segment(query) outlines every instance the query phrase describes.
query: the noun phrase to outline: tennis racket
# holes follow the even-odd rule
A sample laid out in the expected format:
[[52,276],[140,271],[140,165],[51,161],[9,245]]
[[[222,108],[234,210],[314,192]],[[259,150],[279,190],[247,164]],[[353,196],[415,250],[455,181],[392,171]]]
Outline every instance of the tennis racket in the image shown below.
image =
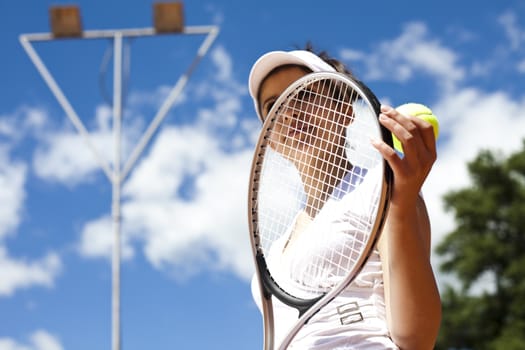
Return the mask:
[[[250,178],[248,211],[251,240],[261,294],[264,332],[264,349],[286,349],[303,326],[320,310],[331,301],[356,278],[373,249],[385,218],[393,175],[387,163],[371,143],[371,138],[381,139],[392,146],[392,134],[378,122],[380,104],[375,96],[363,83],[338,73],[321,72],[308,74],[292,84],[279,96],[266,118],[255,149]],[[298,311],[298,319],[282,339],[275,339],[272,296]]]

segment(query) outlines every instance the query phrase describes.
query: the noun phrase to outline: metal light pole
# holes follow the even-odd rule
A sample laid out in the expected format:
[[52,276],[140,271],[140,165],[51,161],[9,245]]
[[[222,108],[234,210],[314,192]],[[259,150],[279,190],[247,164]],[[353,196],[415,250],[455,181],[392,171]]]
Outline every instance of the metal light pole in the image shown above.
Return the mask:
[[[113,234],[112,269],[112,350],[121,350],[120,297],[121,221],[121,190],[122,184],[165,117],[169,110],[184,88],[194,69],[207,52],[218,34],[219,30],[218,26],[184,26],[182,7],[182,3],[178,2],[154,4],[154,28],[143,28],[108,30],[95,30],[83,31],[81,27],[79,7],[73,6],[52,7],[50,11],[51,33],[36,33],[20,35],[19,40],[29,57],[74,126],[94,155],[98,164],[101,168],[112,185],[112,211]],[[185,35],[206,35],[193,60],[188,68],[173,86],[170,92],[122,168],[121,155],[122,83],[122,44],[124,38],[146,37],[170,33]],[[112,166],[100,155],[90,138],[89,133],[57,83],[33,47],[32,43],[62,39],[112,39],[114,55],[113,62],[114,67],[113,80],[113,134],[114,142]]]

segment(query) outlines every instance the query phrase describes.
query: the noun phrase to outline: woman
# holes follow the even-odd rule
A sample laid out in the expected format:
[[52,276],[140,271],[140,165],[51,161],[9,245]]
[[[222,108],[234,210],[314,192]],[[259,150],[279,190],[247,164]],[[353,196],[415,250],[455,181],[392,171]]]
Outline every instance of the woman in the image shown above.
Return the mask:
[[[388,162],[394,173],[394,181],[388,215],[377,245],[367,263],[356,280],[337,298],[311,320],[296,337],[291,346],[300,349],[432,349],[436,339],[441,318],[441,308],[440,299],[430,261],[430,224],[425,204],[420,194],[421,188],[436,158],[436,149],[433,129],[429,123],[410,116],[401,115],[389,106],[381,106],[380,123],[393,133],[402,142],[404,153],[403,157],[381,140],[371,140],[372,144]],[[280,94],[293,82],[311,72],[339,72],[351,74],[340,62],[331,58],[324,53],[317,55],[308,47],[307,50],[275,51],[262,56],[252,67],[249,80],[249,87],[259,119],[263,120]],[[274,299],[274,315],[276,326],[276,339],[280,339],[296,318],[296,314],[285,305]],[[252,287],[254,298],[259,302],[259,294],[255,278]],[[341,322],[333,322],[334,318]],[[289,239],[286,244],[294,241]]]

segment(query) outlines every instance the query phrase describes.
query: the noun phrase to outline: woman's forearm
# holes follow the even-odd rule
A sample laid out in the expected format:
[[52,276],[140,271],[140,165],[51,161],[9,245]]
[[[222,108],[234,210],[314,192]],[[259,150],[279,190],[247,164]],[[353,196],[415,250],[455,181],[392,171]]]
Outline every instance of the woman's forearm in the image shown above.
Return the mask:
[[390,206],[389,214],[384,230],[380,249],[382,253],[385,283],[385,297],[387,301],[387,311],[389,315],[389,326],[392,338],[401,349],[432,349],[438,332],[441,319],[441,304],[438,290],[430,261],[430,225],[423,200],[420,197],[410,210],[406,206],[398,207],[395,202]]

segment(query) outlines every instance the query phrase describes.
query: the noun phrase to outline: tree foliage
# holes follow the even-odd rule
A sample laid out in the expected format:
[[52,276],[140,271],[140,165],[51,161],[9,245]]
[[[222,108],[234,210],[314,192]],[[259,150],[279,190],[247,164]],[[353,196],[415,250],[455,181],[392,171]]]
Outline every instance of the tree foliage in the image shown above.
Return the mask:
[[[447,285],[442,293],[443,317],[441,329],[436,348],[440,350],[463,349],[474,349],[478,350],[491,349],[502,350],[525,349],[525,139],[522,149],[506,158],[502,155],[488,150],[482,151],[468,166],[472,184],[468,187],[447,193],[444,198],[446,210],[454,213],[456,228],[436,247],[436,251],[442,258],[441,270],[456,277],[459,286]],[[490,282],[485,289],[480,289],[480,281],[484,281],[488,278]]]

